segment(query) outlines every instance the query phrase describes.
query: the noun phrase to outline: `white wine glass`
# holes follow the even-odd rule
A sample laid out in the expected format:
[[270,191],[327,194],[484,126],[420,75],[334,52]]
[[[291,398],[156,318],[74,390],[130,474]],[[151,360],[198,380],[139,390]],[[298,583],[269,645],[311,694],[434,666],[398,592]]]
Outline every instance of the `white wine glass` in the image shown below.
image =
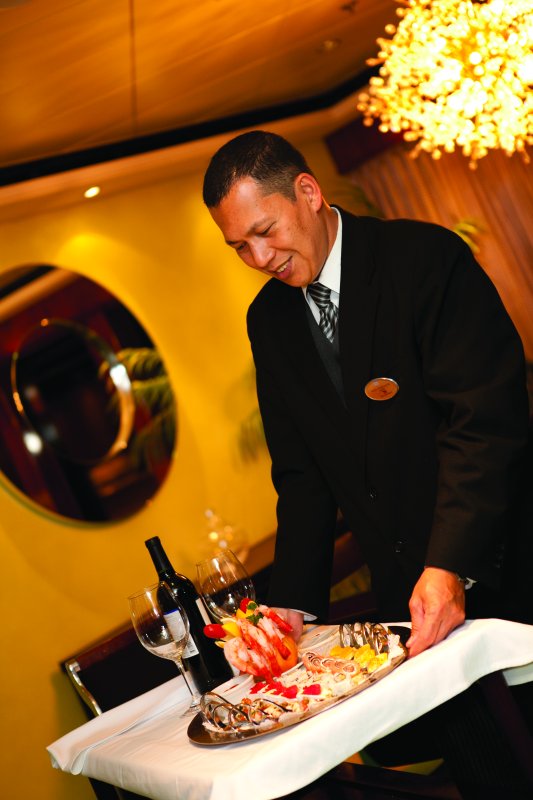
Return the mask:
[[[185,611],[170,588],[163,582],[144,588],[128,597],[131,619],[138,638],[143,647],[154,655],[174,661],[180,672],[191,695],[191,703],[188,709],[184,712],[183,716],[198,712],[201,698],[184,667],[182,658],[189,636],[189,623]],[[165,591],[171,595],[173,608],[164,613],[160,604],[161,593]]]
[[233,552],[226,548],[215,555],[200,562],[196,565],[199,591],[212,618],[219,623],[221,619],[235,615],[240,606],[241,601],[246,598],[255,601],[256,597],[254,585],[244,566]]

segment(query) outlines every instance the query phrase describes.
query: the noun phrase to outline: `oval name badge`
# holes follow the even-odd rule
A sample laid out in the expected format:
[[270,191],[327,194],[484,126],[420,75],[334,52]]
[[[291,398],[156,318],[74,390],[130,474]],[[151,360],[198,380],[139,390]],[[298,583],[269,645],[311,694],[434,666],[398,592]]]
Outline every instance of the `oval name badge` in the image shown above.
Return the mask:
[[366,396],[370,399],[376,401],[382,401],[389,400],[397,394],[399,390],[399,384],[394,379],[387,377],[379,377],[371,380],[365,385],[364,391]]

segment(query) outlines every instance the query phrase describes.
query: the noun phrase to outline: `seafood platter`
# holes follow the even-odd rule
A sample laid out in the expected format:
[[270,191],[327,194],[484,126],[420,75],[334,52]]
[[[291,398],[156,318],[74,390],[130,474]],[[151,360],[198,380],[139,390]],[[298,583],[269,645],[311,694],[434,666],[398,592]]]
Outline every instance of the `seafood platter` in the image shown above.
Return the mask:
[[319,626],[303,637],[298,649],[290,635],[291,628],[274,610],[251,601],[244,601],[237,615],[216,625],[206,626],[206,634],[216,639],[236,673],[242,674],[229,687],[203,694],[200,710],[189,726],[188,735],[192,742],[203,745],[222,745],[246,740],[274,732],[301,722],[355,695],[387,675],[406,658],[407,652],[398,635],[383,625],[375,623],[355,623],[336,626]]

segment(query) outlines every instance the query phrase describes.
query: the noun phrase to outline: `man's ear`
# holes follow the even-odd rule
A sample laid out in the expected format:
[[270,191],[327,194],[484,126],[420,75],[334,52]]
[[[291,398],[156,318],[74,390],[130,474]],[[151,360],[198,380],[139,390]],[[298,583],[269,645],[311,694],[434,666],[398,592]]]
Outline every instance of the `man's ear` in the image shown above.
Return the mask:
[[322,193],[319,185],[316,179],[311,175],[307,173],[300,173],[295,180],[295,189],[296,195],[301,197],[310,204],[312,209],[317,211],[321,208],[323,201]]

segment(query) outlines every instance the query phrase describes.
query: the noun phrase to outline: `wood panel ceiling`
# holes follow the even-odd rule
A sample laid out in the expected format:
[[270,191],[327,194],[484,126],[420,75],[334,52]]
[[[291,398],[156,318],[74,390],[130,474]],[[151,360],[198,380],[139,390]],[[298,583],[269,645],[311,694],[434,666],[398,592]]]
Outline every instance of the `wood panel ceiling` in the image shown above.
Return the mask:
[[0,168],[172,131],[262,111],[266,121],[272,109],[314,98],[322,98],[366,72],[366,59],[376,53],[376,37],[383,34],[384,24],[395,20],[395,0],[168,0],[0,0]]

